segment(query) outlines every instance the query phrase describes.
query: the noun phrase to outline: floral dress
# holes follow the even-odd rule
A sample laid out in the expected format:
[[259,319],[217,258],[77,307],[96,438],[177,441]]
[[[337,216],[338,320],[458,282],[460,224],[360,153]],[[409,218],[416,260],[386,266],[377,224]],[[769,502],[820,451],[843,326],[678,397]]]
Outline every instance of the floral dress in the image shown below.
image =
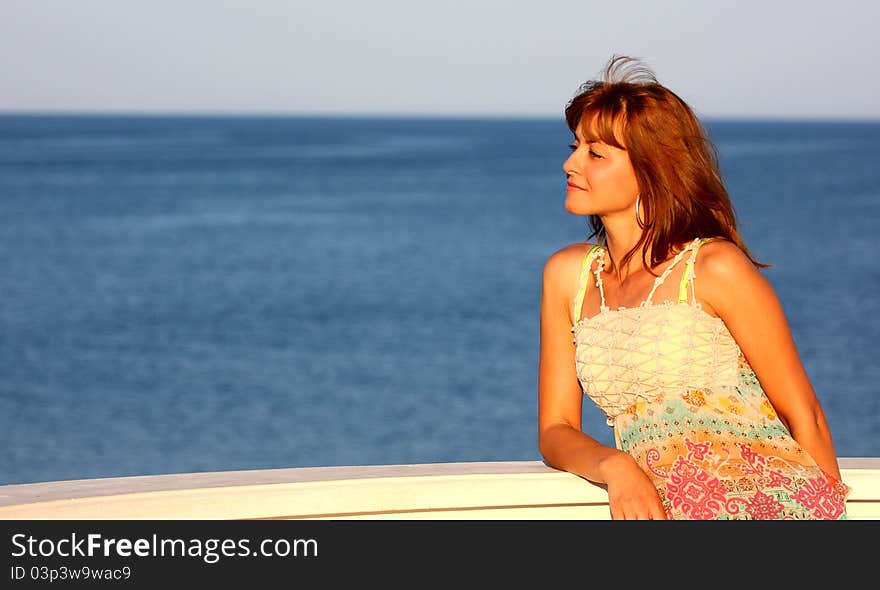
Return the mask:
[[[693,265],[700,246],[709,239],[699,237],[688,244],[656,280],[646,300],[637,307],[607,308],[601,279],[606,249],[594,245],[584,258],[572,317],[580,319],[587,278],[594,259],[598,259],[594,273],[601,297],[600,313],[577,320],[573,328],[577,376],[585,393],[606,414],[608,426],[613,426],[616,447],[633,456],[655,485],[669,519],[846,519],[845,501],[851,489],[819,467],[812,457],[794,440],[774,410],[751,367],[722,320],[705,312],[695,298]],[[678,302],[651,303],[654,292],[686,253],[690,252],[680,285]],[[688,283],[691,289],[693,303],[687,299]]]

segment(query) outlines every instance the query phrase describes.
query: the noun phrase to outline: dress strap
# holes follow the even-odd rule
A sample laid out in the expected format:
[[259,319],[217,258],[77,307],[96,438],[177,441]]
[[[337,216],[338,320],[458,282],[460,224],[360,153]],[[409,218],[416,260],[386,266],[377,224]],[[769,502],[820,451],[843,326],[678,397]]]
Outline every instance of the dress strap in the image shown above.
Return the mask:
[[[661,275],[655,278],[654,285],[645,301],[640,305],[645,306],[652,304],[651,299],[656,289],[661,285],[672,270],[688,250],[693,248],[694,254],[700,241],[700,238],[696,238],[681,250],[674,258],[671,264],[668,265]],[[691,258],[693,260],[693,254]]]
[[692,251],[691,255],[686,264],[685,271],[680,284],[678,303],[687,303],[687,283],[691,283],[692,301],[696,303],[694,280],[696,276],[694,269],[694,264],[697,253],[701,245],[708,241],[715,239],[713,238],[701,238]]
[[[583,258],[581,272],[580,270],[578,290],[573,303],[573,319],[575,324],[579,323],[582,306],[587,284],[587,278],[592,261],[596,254],[602,252],[602,247],[594,244]],[[602,303],[604,307],[604,295],[603,293]]]

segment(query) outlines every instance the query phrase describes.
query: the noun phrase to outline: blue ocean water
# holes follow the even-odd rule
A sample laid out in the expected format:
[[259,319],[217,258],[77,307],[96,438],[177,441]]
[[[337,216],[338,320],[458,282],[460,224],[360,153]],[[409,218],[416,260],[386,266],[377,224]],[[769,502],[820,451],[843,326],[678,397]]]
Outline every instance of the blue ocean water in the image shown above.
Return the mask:
[[[131,475],[311,466],[539,459],[536,434],[539,300],[542,265],[551,252],[587,237],[587,220],[564,211],[565,179],[561,169],[571,137],[562,119],[2,116],[0,125],[0,484]],[[880,258],[876,257],[880,200],[880,122],[707,121],[747,244],[759,260],[776,265],[764,271],[783,302],[804,366],[827,412],[839,456],[880,456],[877,346],[880,341]],[[599,411],[585,398],[584,429],[608,445],[614,440]]]

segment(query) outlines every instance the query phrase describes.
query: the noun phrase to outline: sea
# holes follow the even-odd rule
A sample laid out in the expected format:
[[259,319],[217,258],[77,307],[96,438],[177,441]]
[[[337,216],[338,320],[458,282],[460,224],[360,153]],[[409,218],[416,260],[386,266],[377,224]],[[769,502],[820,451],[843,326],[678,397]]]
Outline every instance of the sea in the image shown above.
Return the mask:
[[[0,484],[175,473],[323,466],[541,460],[537,445],[537,388],[541,278],[544,263],[553,252],[589,237],[587,218],[566,212],[564,163],[572,137],[562,117],[524,118],[387,116],[129,115],[107,114],[3,114],[0,123]],[[827,414],[838,457],[880,456],[880,230],[880,121],[706,120],[744,239],[780,298],[806,373]],[[605,444],[613,445],[613,433],[589,398],[584,398],[583,429]]]

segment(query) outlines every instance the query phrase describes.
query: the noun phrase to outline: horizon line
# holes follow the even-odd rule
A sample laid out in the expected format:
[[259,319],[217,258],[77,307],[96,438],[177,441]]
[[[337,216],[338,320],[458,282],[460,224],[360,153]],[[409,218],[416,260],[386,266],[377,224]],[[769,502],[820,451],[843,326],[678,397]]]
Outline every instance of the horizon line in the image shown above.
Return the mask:
[[[564,120],[564,114],[513,113],[439,112],[410,112],[302,111],[190,110],[54,109],[44,110],[9,109],[0,109],[0,117],[103,117],[182,118],[186,117],[199,118],[304,118],[327,119],[437,119],[484,120],[491,119],[514,120]],[[880,123],[880,116],[859,115],[855,116],[835,115],[707,114],[696,113],[699,119],[720,121],[825,122]]]

